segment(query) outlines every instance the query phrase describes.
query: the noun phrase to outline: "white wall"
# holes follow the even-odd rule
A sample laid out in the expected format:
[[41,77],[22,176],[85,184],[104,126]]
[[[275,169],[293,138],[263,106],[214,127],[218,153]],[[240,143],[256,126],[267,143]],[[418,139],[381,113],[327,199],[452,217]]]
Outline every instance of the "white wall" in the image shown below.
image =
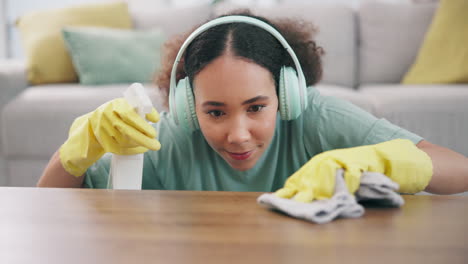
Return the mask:
[[7,33],[7,29],[5,21],[6,21],[6,15],[5,17],[6,12],[5,11],[4,0],[0,0],[0,58],[4,58],[6,57],[6,53]]

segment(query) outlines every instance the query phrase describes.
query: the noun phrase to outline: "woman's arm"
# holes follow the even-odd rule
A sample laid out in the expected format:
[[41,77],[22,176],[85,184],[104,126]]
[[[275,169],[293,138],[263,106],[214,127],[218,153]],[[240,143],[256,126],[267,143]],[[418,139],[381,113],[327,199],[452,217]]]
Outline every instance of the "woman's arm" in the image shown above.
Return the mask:
[[145,115],[146,119],[141,117],[129,103],[123,98],[117,98],[102,105],[94,111],[79,117],[73,122],[69,132],[69,137],[52,157],[37,185],[41,187],[81,187],[84,178],[83,176],[89,167],[96,162],[106,153],[110,152],[121,155],[129,155],[143,153],[149,149],[154,150],[159,150],[160,144],[156,137],[157,134],[155,129],[147,120],[155,123],[159,121],[159,115],[156,109],[152,108],[150,113]]
[[424,140],[417,144],[417,147],[428,154],[432,160],[433,166],[433,176],[425,191],[438,194],[450,194],[468,191],[468,158],[458,153],[451,150],[431,143]]
[[83,182],[84,176],[76,177],[67,172],[63,167],[60,161],[59,152],[60,151],[56,151],[52,157],[42,175],[37,184],[38,187],[52,187],[75,188],[80,188]]

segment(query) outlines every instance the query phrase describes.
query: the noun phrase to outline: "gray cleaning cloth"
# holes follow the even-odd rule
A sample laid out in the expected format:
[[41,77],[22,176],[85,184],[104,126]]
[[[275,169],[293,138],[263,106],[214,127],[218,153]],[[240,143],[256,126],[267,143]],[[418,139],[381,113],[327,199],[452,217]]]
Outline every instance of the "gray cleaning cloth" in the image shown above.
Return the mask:
[[357,201],[362,202],[367,201],[371,201],[377,204],[384,205],[382,206],[400,207],[404,204],[404,200],[397,192],[399,185],[383,174],[374,172],[364,172],[361,178],[360,187],[355,194]]
[[318,200],[308,203],[298,202],[291,199],[280,198],[271,193],[262,194],[257,200],[258,203],[271,209],[275,209],[293,217],[299,218],[321,224],[330,222],[336,218],[354,218],[361,217],[364,213],[364,208],[355,200],[364,201],[375,201],[380,204],[394,206],[400,206],[404,203],[402,197],[395,192],[399,186],[383,174],[366,172],[362,174],[360,187],[356,194],[356,198],[348,192],[343,176],[344,172],[341,168],[336,174],[335,192],[332,198],[323,200]]
[[311,221],[320,224],[327,223],[338,217],[355,218],[362,216],[364,212],[364,208],[356,202],[355,197],[348,192],[343,176],[343,170],[338,170],[336,174],[336,179],[334,196],[329,199],[318,200],[308,203],[298,202],[291,199],[280,198],[271,193],[263,194],[257,199],[257,202],[269,208],[278,210],[291,216]]

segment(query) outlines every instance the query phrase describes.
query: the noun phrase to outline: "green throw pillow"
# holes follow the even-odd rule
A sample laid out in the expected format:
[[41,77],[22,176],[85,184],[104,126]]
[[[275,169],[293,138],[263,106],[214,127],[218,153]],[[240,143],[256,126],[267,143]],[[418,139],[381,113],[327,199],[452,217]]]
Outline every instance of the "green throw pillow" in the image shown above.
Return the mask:
[[161,47],[165,39],[164,35],[159,31],[145,31],[127,30],[93,27],[66,27],[62,31],[66,45],[71,56],[73,64],[78,74],[79,78],[81,84],[89,85],[119,83],[150,82],[155,71],[158,70],[160,63]]

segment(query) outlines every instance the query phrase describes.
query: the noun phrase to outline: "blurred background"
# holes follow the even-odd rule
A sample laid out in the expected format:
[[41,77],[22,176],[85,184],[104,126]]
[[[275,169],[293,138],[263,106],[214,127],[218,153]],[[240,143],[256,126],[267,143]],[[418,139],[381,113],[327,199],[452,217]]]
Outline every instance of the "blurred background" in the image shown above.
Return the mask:
[[[111,2],[112,0],[23,0],[0,0],[0,58],[22,58],[24,57],[15,23],[18,17],[30,11],[54,8],[59,8],[78,4],[102,2]],[[143,9],[160,8],[161,6],[184,7],[188,7],[198,5],[224,3],[230,2],[243,5],[247,4],[255,6],[270,6],[283,3],[299,3],[322,2],[331,3],[346,2],[350,5],[357,5],[360,0],[240,0],[236,1],[232,0],[125,0],[130,4],[130,8],[134,9]],[[408,0],[387,0],[384,2],[404,2]],[[419,0],[419,2],[424,1],[432,1],[430,0]]]
[[75,118],[93,110],[103,103],[120,96],[130,83],[137,82],[143,83],[155,106],[160,111],[169,111],[164,103],[165,95],[153,80],[160,67],[164,51],[161,47],[165,41],[209,19],[238,8],[250,8],[255,14],[273,19],[296,19],[304,23],[311,23],[319,30],[310,38],[326,51],[323,60],[323,79],[313,87],[326,96],[334,96],[348,101],[374,115],[415,133],[429,141],[452,149],[468,156],[468,67],[468,0],[181,0],[0,0],[0,186],[34,186],[51,156],[66,139],[70,125]]

